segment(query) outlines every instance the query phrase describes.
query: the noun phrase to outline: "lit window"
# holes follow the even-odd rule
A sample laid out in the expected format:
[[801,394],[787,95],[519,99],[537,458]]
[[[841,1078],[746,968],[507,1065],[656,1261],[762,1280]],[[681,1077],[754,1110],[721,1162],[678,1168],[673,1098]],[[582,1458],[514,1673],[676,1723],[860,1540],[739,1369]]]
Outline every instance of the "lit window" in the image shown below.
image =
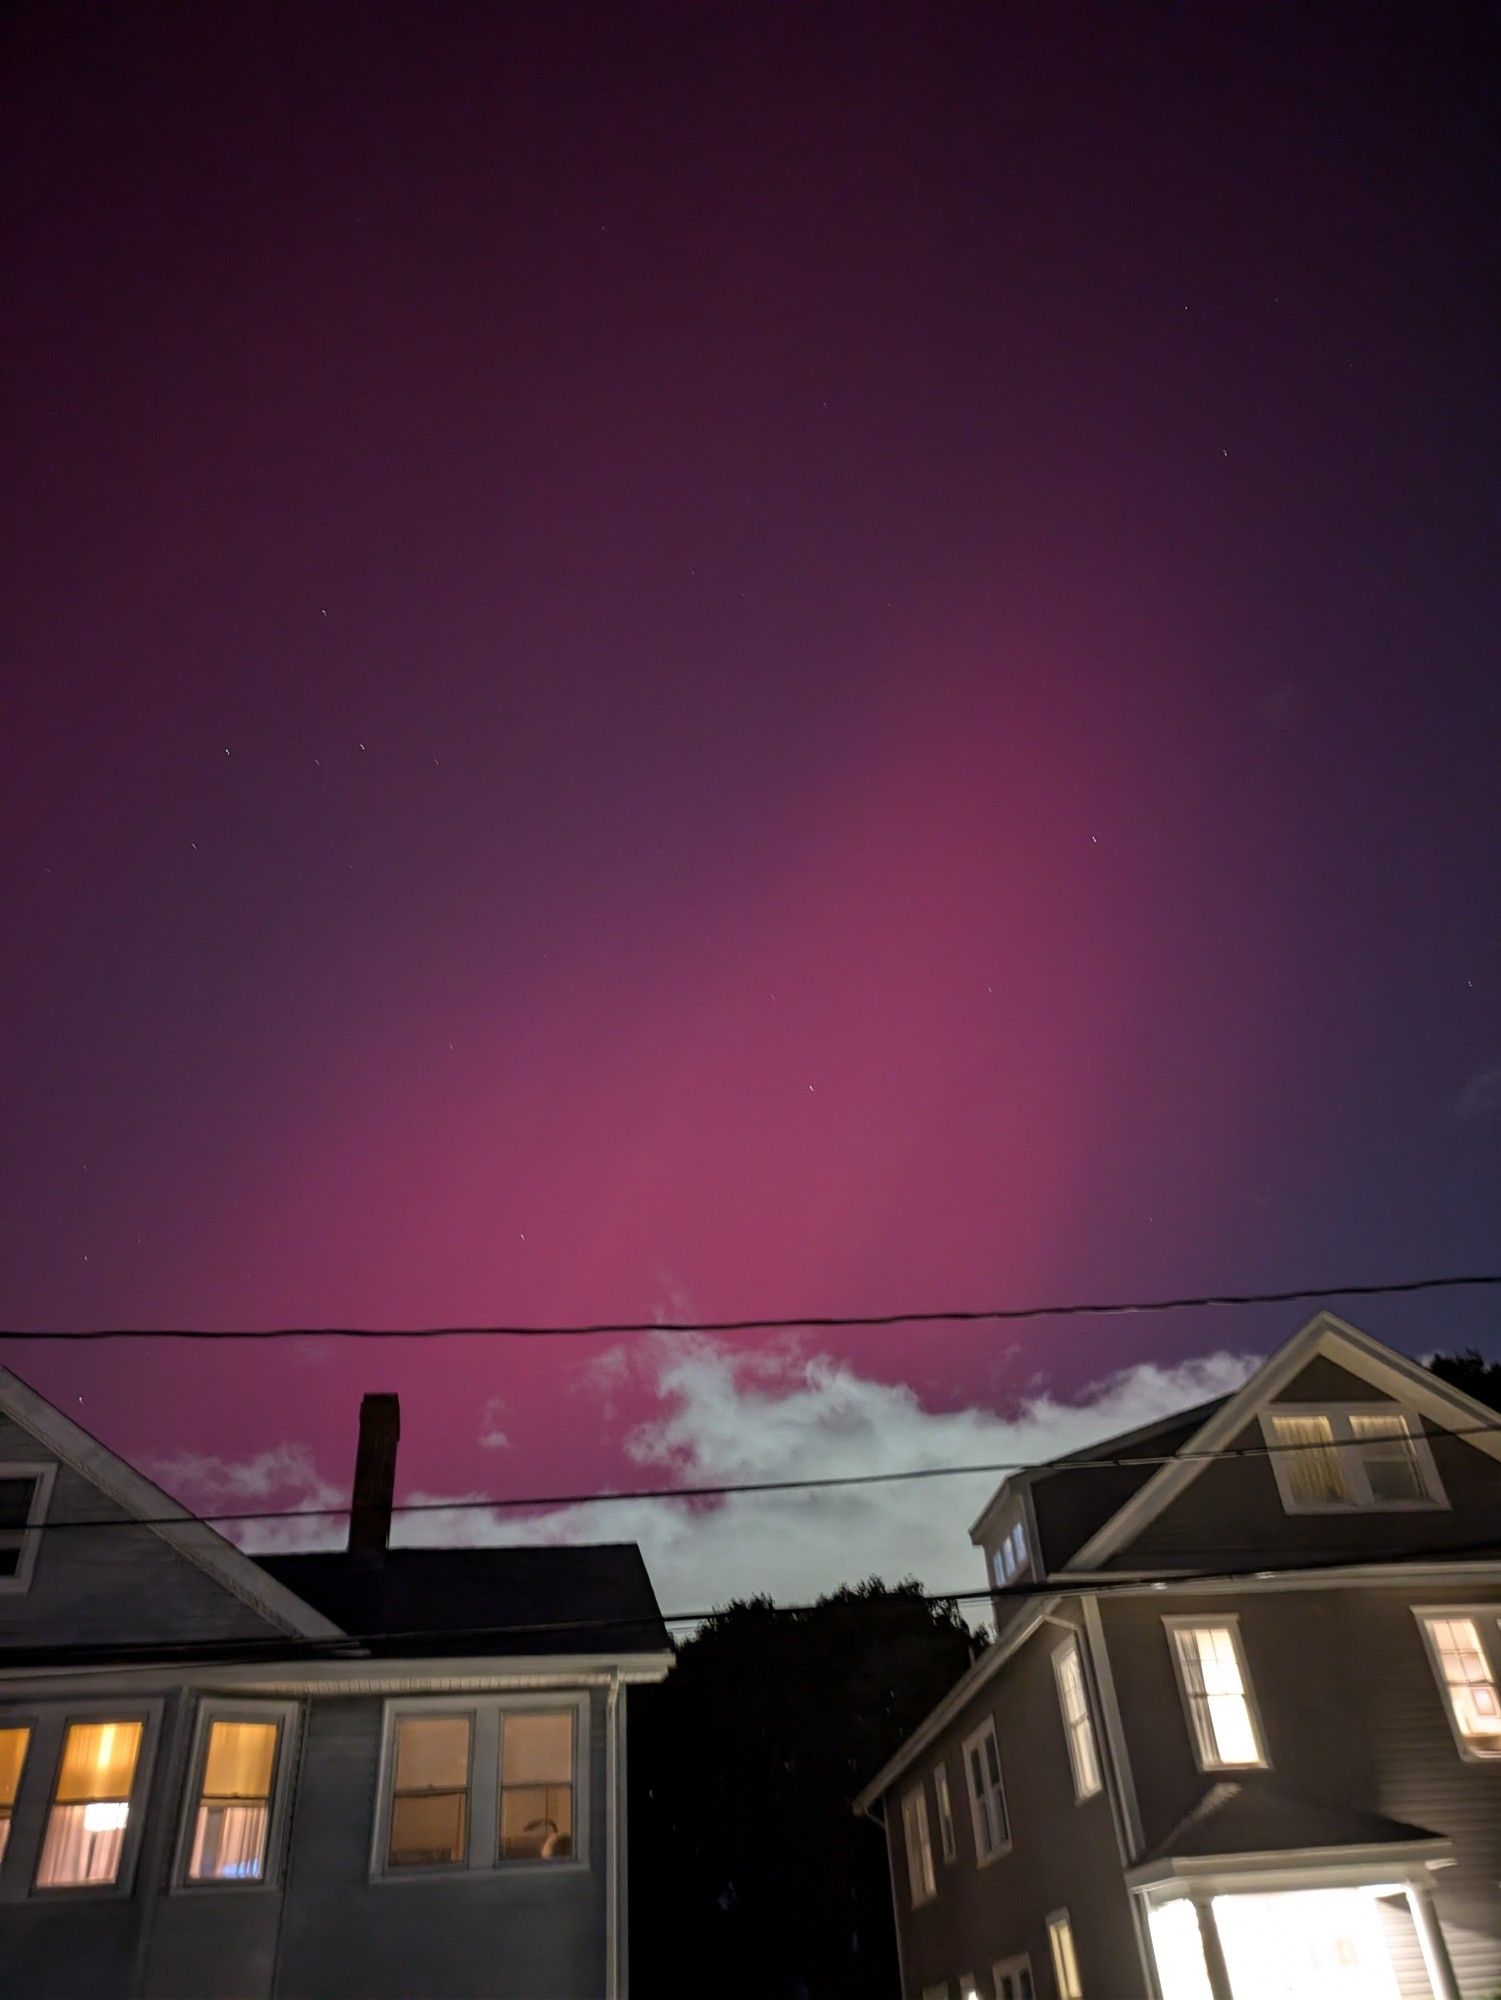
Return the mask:
[[1046,1919],[1055,1980],[1060,2000],[1082,2000],[1083,1992],[1069,1913],[1065,1910],[1054,1913]]
[[1200,1769],[1252,1767],[1264,1761],[1249,1698],[1237,1627],[1233,1623],[1168,1620],[1168,1626]]
[[940,1852],[945,1863],[952,1862],[956,1856],[956,1840],[947,1767],[944,1763],[935,1767],[933,1775],[939,1834]]
[[973,1974],[961,1974],[959,1980],[959,2000],[980,2000],[978,1985]]
[[0,1728],[0,1864],[4,1860],[12,1816],[29,1745],[30,1729],[20,1726]]
[[394,1734],[395,1751],[387,1861],[390,1868],[459,1865],[466,1860],[471,1736],[471,1718],[467,1715],[406,1715],[397,1716]]
[[189,1881],[258,1882],[265,1878],[280,1729],[279,1721],[214,1718],[208,1725],[187,1872]]
[[1417,1507],[1442,1505],[1442,1491],[1422,1427],[1398,1407],[1379,1407],[1322,1411],[1284,1409],[1264,1414],[1262,1423],[1283,1505],[1290,1512]]
[[1060,1705],[1072,1772],[1076,1801],[1083,1801],[1101,1790],[1101,1769],[1093,1722],[1089,1709],[1078,1642],[1070,1639],[1053,1656]]
[[41,1526],[56,1469],[50,1466],[25,1467],[9,1464],[0,1467],[0,1592],[15,1593],[28,1588],[41,1537]]
[[907,1858],[911,1900],[914,1908],[934,1897],[936,1887],[925,1795],[920,1785],[905,1794],[901,1803],[902,1820]]
[[508,1713],[502,1718],[500,1852],[503,1859],[567,1859],[573,1854],[574,1800],[574,1711]]
[[1467,1616],[1428,1616],[1422,1620],[1438,1676],[1446,1696],[1451,1720],[1462,1750],[1470,1757],[1501,1758],[1501,1702],[1496,1675],[1485,1652],[1477,1619]]
[[1010,1530],[993,1555],[992,1569],[996,1584],[1001,1587],[1008,1585],[1028,1566],[1029,1556],[1025,1527],[1018,1521]]
[[135,1777],[143,1735],[141,1720],[69,1723],[38,1867],[37,1884],[41,1889],[113,1884],[119,1875]]
[[995,1963],[993,1967],[993,1981],[996,2000],[1035,2000],[1035,1990],[1029,1956],[1019,1955]]
[[963,1746],[978,1865],[995,1859],[1009,1847],[1011,1837],[994,1722],[987,1721]]

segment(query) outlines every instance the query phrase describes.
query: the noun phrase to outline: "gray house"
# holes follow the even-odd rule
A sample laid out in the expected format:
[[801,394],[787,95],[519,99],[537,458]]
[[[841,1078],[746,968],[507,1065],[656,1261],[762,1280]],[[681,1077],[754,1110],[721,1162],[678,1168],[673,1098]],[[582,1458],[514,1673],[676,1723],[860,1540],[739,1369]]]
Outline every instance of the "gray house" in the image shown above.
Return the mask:
[[667,1673],[672,1652],[636,1547],[388,1550],[398,1419],[395,1397],[364,1399],[348,1550],[253,1559],[186,1511],[10,1373],[0,1370],[0,1990],[9,1995],[331,2000],[597,2000],[626,1992],[626,1692]]
[[1496,2000],[1501,1974],[1501,1418],[1330,1314],[1320,1314],[1232,1396],[1005,1481],[973,1528],[994,1588],[997,1640],[872,1781],[856,1804],[886,1828],[905,1994],[916,2000]]

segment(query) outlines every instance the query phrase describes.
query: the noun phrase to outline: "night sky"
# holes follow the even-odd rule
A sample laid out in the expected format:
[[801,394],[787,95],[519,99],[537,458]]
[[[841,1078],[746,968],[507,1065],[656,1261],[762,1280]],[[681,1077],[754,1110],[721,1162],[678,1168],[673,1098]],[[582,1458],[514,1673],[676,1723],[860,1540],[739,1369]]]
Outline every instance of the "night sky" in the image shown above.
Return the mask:
[[[1496,33],[1479,7],[896,4],[47,5],[9,8],[3,812],[5,1155],[0,1320],[41,1327],[767,1315],[1172,1293],[1495,1267],[1501,1242],[1501,758]],[[3,1348],[0,1356],[132,1456],[247,1455],[296,1440],[341,1484],[361,1388],[402,1392],[404,1477],[444,1491],[564,1489],[630,1477],[624,1439],[653,1406],[649,1383],[595,1396],[596,1347]],[[1041,1376],[1066,1396],[1124,1364],[1272,1346],[1301,1316],[1281,1311],[818,1340],[818,1350],[939,1410],[1007,1407]],[[1350,1309],[1409,1350],[1497,1342],[1497,1301],[1480,1293]],[[481,1447],[487,1405],[510,1444]]]

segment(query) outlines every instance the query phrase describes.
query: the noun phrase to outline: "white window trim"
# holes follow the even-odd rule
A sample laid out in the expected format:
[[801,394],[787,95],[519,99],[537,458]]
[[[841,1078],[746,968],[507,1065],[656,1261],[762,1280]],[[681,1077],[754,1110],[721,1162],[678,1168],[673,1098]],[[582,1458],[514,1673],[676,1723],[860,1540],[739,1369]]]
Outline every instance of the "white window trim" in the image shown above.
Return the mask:
[[933,1771],[933,1779],[940,1854],[944,1864],[954,1863],[957,1853],[956,1827],[953,1816],[951,1791],[946,1760],[938,1762]]
[[[1290,1515],[1395,1513],[1446,1510],[1449,1505],[1423,1422],[1416,1412],[1393,1400],[1342,1403],[1284,1402],[1269,1404],[1259,1414],[1259,1424],[1266,1444],[1284,1511]],[[1350,1419],[1355,1416],[1399,1416],[1404,1418],[1419,1474],[1426,1491],[1422,1499],[1382,1500],[1372,1496],[1360,1446],[1352,1436]],[[1273,1423],[1280,1417],[1299,1419],[1328,1418],[1333,1434],[1332,1442],[1352,1497],[1342,1501],[1311,1501],[1299,1498],[1291,1488],[1290,1462],[1298,1454],[1279,1444]]]
[[[1072,1775],[1075,1804],[1081,1804],[1099,1795],[1103,1788],[1103,1766],[1099,1735],[1084,1669],[1083,1651],[1077,1636],[1071,1635],[1053,1650],[1052,1659],[1059,1712]],[[1095,1773],[1093,1781],[1086,1786],[1081,1775],[1074,1729],[1070,1723],[1064,1694],[1063,1673],[1065,1659],[1072,1654],[1077,1663],[1084,1708],[1084,1715],[1093,1754]]]
[[1036,1986],[1030,1956],[1024,1952],[994,1962],[992,1968],[992,1980],[996,1997],[1000,2000],[1002,1978],[1017,1978],[1024,1973],[1031,1984],[1035,2000]]
[[[1185,1725],[1198,1770],[1239,1772],[1271,1768],[1253,1682],[1249,1672],[1238,1613],[1201,1612],[1163,1617],[1165,1636],[1183,1709]],[[1175,1634],[1179,1628],[1223,1628],[1229,1631],[1240,1673],[1242,1692],[1257,1753],[1256,1763],[1229,1763],[1205,1757],[1201,1749],[1194,1719],[1192,1698],[1187,1687]]]
[[7,1534],[19,1533],[20,1554],[16,1571],[13,1575],[0,1577],[0,1594],[23,1594],[29,1587],[42,1540],[41,1530],[48,1510],[57,1472],[56,1462],[0,1462],[0,1479],[30,1477],[36,1481],[25,1526],[18,1531],[8,1529]]
[[[162,1699],[126,1701],[95,1700],[71,1702],[33,1712],[35,1733],[22,1776],[22,1796],[26,1793],[31,1772],[46,1770],[40,1813],[34,1815],[32,1848],[24,1873],[18,1866],[13,1876],[27,1885],[20,1893],[30,1902],[60,1906],[74,1901],[123,1899],[131,1895],[149,1807],[162,1710]],[[36,1882],[70,1724],[104,1722],[142,1722],[142,1737],[130,1794],[128,1817],[115,1881],[42,1887]],[[11,1852],[7,1850],[6,1873],[11,1874]],[[46,1758],[45,1764],[35,1755],[39,1747]],[[12,1821],[12,1844],[17,1829]]]
[[1456,1718],[1450,1692],[1430,1627],[1430,1621],[1437,1619],[1467,1619],[1474,1622],[1482,1651],[1490,1666],[1493,1680],[1501,1688],[1501,1606],[1492,1603],[1488,1605],[1461,1604],[1412,1606],[1442,1706],[1459,1754],[1463,1760],[1495,1768],[1501,1765],[1501,1756],[1476,1749],[1463,1734]]
[[[472,1874],[543,1872],[549,1877],[582,1873],[590,1869],[589,1756],[590,1711],[588,1693],[560,1690],[498,1695],[420,1696],[391,1699],[384,1704],[377,1792],[368,1876],[372,1883],[393,1884],[408,1880],[452,1879]],[[408,1715],[429,1718],[464,1716],[471,1722],[466,1856],[461,1862],[391,1867],[387,1862],[395,1764],[395,1723]],[[573,1854],[566,1859],[514,1858],[500,1855],[501,1751],[501,1717],[510,1714],[563,1712],[573,1712]]]
[[[993,1718],[988,1717],[962,1742],[961,1751],[966,1793],[970,1806],[977,1868],[985,1867],[1009,1854],[1013,1844],[1009,1798],[1006,1791],[1004,1768],[1000,1758],[999,1741]],[[1001,1773],[1000,1794],[1005,1825],[1005,1837],[999,1845],[988,1851],[984,1844],[980,1801],[975,1792],[971,1762],[971,1749],[978,1744],[982,1744],[987,1737],[995,1739],[997,1766]]]
[[[1083,1992],[1082,1970],[1078,1967],[1078,1953],[1077,1940],[1073,1931],[1070,1913],[1066,1907],[1049,1913],[1045,1919],[1054,1974],[1054,1981],[1062,2000],[1082,2000]],[[1061,1974],[1060,1955],[1055,1939],[1059,1929],[1067,1932],[1072,1959],[1078,1978],[1072,1989],[1065,1988]]]
[[[912,1908],[918,1908],[932,1901],[936,1895],[936,1872],[934,1868],[931,1832],[928,1820],[925,1785],[918,1783],[902,1794],[900,1804],[910,1900]],[[919,1829],[920,1837],[915,1848],[913,1842],[913,1825]]]
[[[284,1861],[294,1781],[300,1743],[301,1707],[297,1702],[207,1697],[199,1700],[181,1807],[171,1889],[196,1897],[218,1893],[245,1896],[279,1888]],[[269,1801],[265,1862],[262,1877],[255,1879],[191,1878],[188,1873],[202,1792],[211,1724],[216,1721],[276,1723],[278,1734]]]

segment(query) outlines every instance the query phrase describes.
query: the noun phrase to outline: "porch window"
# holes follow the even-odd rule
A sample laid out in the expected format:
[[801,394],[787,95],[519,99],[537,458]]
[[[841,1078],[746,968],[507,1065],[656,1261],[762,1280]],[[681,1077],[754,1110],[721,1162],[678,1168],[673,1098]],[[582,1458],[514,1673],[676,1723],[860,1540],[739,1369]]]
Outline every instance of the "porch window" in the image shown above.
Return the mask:
[[1501,1757],[1501,1698],[1495,1670],[1485,1648],[1478,1620],[1474,1616],[1425,1614],[1422,1621],[1434,1666],[1447,1702],[1451,1722],[1462,1753],[1469,1758],[1490,1759]]
[[1175,1618],[1166,1620],[1199,1767],[1204,1770],[1251,1767],[1266,1763],[1251,1703],[1237,1624],[1232,1620],[1214,1622]]
[[930,1839],[925,1793],[919,1785],[902,1796],[901,1808],[912,1906],[916,1907],[932,1899],[936,1892],[936,1884]]
[[3,1864],[8,1840],[12,1815],[29,1746],[30,1730],[23,1726],[0,1727],[0,1864]]
[[1070,1918],[1066,1909],[1048,1916],[1047,1924],[1055,1981],[1060,2000],[1083,2000],[1083,1991]]
[[1076,1802],[1082,1802],[1101,1790],[1101,1770],[1097,1742],[1087,1696],[1078,1641],[1070,1638],[1053,1656],[1060,1705],[1072,1772]]
[[964,1756],[978,1866],[994,1860],[1010,1848],[1011,1836],[994,1721],[988,1721],[964,1742]]
[[36,1878],[39,1889],[112,1885],[119,1875],[144,1727],[140,1719],[70,1722],[66,1732]]

